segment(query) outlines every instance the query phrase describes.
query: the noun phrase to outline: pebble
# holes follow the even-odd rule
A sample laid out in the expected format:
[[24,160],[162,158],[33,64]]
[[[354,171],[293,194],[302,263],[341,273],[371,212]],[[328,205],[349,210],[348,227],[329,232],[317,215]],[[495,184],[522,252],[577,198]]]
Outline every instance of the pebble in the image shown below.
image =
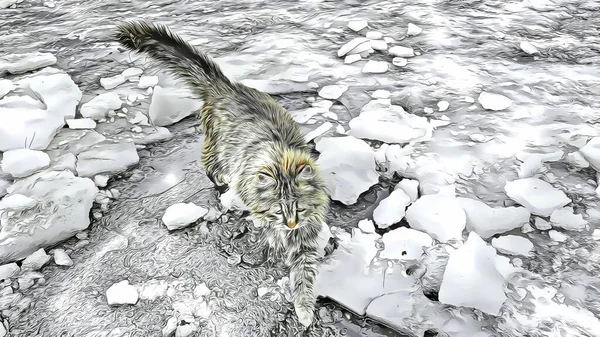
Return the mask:
[[351,64],[356,62],[362,59],[361,55],[359,54],[352,54],[347,56],[346,55],[344,62],[346,64]]
[[353,20],[348,23],[348,28],[356,32],[358,32],[368,26],[368,24],[366,21],[362,20]]
[[370,31],[366,33],[366,38],[373,40],[379,40],[383,38],[383,33],[376,31]]
[[122,281],[114,284],[109,288],[107,289],[106,294],[107,300],[109,305],[135,304],[139,301],[139,295],[136,288],[130,285],[127,279]]
[[421,28],[414,24],[410,23],[408,24],[407,33],[405,33],[409,36],[414,36],[418,35],[422,32],[422,28]]
[[403,67],[407,65],[407,59],[400,57],[394,57],[392,61],[392,64],[399,67]]
[[362,73],[384,73],[388,71],[389,67],[389,63],[384,61],[381,61],[369,60],[362,69]]
[[449,107],[449,102],[444,100],[443,100],[439,102],[438,101],[437,105],[440,112],[446,111]]

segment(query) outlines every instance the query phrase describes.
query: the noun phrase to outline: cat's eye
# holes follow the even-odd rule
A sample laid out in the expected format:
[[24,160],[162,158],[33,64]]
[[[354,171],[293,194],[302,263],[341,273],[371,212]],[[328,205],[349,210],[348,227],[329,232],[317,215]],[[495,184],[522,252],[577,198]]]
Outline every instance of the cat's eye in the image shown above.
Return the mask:
[[307,164],[303,166],[302,167],[300,170],[300,174],[305,175],[311,175],[313,172],[313,168],[309,165]]
[[280,215],[283,213],[281,209],[279,209],[275,211],[275,214]]
[[298,208],[297,211],[298,213],[302,213],[303,212],[307,210],[303,208]]
[[258,182],[263,183],[265,183],[271,180],[272,178],[272,177],[264,173],[258,173],[257,178]]

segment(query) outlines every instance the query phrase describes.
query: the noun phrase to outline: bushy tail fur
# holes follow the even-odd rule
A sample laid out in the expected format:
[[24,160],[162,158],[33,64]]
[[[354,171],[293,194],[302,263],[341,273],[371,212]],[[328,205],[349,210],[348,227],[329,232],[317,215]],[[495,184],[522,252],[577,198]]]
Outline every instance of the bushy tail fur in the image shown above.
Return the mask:
[[231,82],[222,72],[220,68],[211,58],[199,51],[176,34],[171,32],[166,26],[137,21],[138,22],[128,22],[117,26],[117,32],[115,36],[119,43],[130,50],[138,52],[145,53],[160,64],[167,67],[170,72],[187,83],[192,88],[204,99],[217,95],[231,88]]

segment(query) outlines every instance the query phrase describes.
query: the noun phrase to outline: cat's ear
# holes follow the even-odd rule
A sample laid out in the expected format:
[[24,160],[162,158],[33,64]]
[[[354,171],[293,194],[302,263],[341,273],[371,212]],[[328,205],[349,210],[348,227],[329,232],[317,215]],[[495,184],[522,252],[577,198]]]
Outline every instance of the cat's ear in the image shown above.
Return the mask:
[[274,182],[274,178],[272,176],[265,172],[259,172],[256,177],[257,182],[262,185],[270,184],[270,183]]
[[306,178],[311,177],[314,175],[314,170],[311,165],[307,164],[305,164],[299,168],[299,172],[298,176]]

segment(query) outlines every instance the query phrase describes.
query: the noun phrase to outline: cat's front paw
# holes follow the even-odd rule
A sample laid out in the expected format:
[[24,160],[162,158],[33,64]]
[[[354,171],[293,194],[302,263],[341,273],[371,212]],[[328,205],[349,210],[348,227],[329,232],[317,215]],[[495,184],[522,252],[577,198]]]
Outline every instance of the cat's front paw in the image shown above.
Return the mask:
[[314,309],[311,307],[295,305],[295,311],[299,321],[305,328],[309,327],[312,323],[314,315]]

